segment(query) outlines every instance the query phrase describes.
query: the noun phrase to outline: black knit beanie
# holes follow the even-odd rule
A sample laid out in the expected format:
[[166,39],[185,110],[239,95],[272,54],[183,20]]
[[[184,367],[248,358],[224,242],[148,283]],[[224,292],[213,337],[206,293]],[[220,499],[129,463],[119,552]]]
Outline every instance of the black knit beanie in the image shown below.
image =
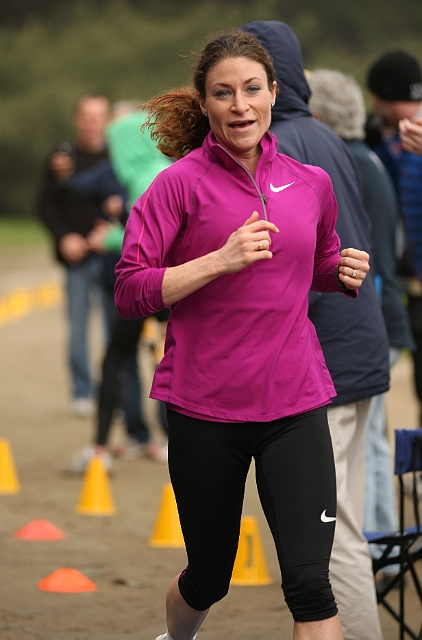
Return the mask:
[[409,54],[403,51],[394,51],[385,54],[375,62],[369,71],[367,82],[368,87],[374,94],[383,99],[391,101],[418,101],[422,100],[422,76],[420,67],[416,59]]

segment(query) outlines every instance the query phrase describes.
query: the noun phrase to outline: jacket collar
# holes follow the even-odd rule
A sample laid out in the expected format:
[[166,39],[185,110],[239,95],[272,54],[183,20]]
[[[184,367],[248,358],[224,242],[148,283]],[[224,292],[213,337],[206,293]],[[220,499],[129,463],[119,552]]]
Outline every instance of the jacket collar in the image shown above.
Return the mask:
[[[232,156],[231,153],[218,143],[218,142],[211,130],[204,139],[203,147],[209,155],[217,157],[220,163],[228,170],[232,171],[240,166],[241,163]],[[277,152],[278,144],[276,137],[271,133],[267,131],[264,135],[261,140],[262,153],[259,159],[257,167],[257,171],[267,163],[272,163],[274,160]]]

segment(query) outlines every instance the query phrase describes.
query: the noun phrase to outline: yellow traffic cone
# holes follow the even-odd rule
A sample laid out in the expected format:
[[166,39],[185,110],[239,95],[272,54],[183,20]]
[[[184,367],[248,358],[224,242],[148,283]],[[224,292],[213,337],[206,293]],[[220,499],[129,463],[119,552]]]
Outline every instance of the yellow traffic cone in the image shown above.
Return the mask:
[[250,515],[242,517],[238,549],[236,557],[231,580],[231,584],[236,585],[254,586],[267,585],[274,582],[268,572],[256,519]]
[[20,490],[20,484],[17,475],[9,441],[5,439],[0,439],[0,493],[7,494],[18,493]]
[[79,513],[94,515],[109,515],[114,514],[116,510],[113,502],[108,475],[107,471],[102,460],[99,456],[94,456],[90,461],[84,476],[84,481],[79,502],[76,509]]
[[150,545],[156,547],[184,547],[184,540],[180,524],[176,501],[171,483],[167,483],[163,488],[160,506],[153,533],[149,541]]

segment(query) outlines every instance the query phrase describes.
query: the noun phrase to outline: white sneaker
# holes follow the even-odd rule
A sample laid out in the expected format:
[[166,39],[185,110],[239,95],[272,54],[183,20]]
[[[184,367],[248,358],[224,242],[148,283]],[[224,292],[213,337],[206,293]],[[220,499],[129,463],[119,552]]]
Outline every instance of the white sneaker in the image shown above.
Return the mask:
[[82,450],[75,454],[69,464],[64,470],[66,473],[77,474],[83,474],[92,458],[97,455],[101,458],[107,471],[110,471],[112,466],[112,455],[106,450],[98,450],[94,445],[85,445]]
[[145,455],[145,445],[132,438],[129,438],[121,444],[113,448],[112,452],[114,456],[123,460],[135,460]]
[[167,462],[168,458],[168,443],[160,445],[153,443],[141,443],[133,439],[129,438],[123,444],[118,446],[113,449],[113,455],[123,460],[133,460],[146,457],[159,462]]
[[75,417],[84,418],[90,418],[94,413],[95,406],[92,398],[88,397],[78,397],[73,399],[72,404],[72,413]]
[[160,462],[168,462],[168,445],[167,443],[159,445],[152,443],[145,445],[145,455],[155,461]]

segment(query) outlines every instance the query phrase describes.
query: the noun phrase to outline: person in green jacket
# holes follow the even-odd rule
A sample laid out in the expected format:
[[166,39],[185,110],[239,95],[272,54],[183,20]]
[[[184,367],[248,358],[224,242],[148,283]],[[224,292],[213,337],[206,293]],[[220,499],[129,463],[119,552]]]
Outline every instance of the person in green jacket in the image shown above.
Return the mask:
[[146,112],[134,101],[123,101],[115,104],[113,108],[113,118],[106,130],[106,136],[113,169],[120,183],[127,191],[130,207],[142,195],[158,174],[162,170],[171,164],[171,161],[162,154],[151,139],[149,133],[141,130],[146,118]]

